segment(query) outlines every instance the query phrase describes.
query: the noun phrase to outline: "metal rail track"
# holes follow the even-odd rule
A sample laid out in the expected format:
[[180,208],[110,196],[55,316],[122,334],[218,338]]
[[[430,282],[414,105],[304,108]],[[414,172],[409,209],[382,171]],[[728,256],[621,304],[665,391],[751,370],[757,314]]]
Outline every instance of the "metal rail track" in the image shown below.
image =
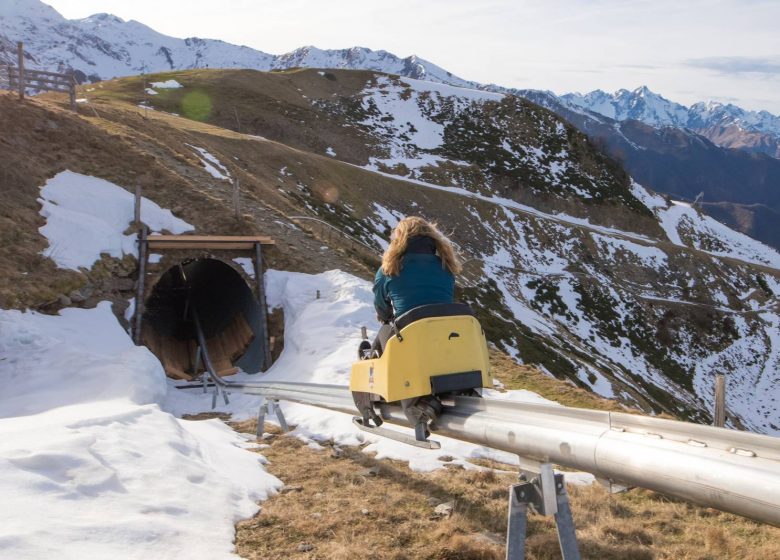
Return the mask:
[[[588,472],[605,481],[628,487],[639,487],[780,527],[780,438],[708,426],[636,415],[556,406],[499,401],[472,397],[457,397],[452,405],[445,405],[433,428],[435,434],[517,454],[524,463],[551,463]],[[356,410],[349,389],[343,386],[277,382],[229,382],[218,376],[213,369],[197,314],[193,310],[204,363],[217,391],[244,393],[355,414]],[[409,426],[400,408],[384,405],[379,408],[383,417],[388,423]]]

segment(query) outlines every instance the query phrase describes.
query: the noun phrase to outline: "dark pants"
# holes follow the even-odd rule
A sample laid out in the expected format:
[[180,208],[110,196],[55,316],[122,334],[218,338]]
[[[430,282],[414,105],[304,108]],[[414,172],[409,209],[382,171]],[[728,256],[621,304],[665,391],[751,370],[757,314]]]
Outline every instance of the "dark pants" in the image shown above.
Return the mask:
[[390,324],[384,323],[380,328],[372,344],[372,356],[376,351],[381,357],[388,342],[394,335],[393,329]]

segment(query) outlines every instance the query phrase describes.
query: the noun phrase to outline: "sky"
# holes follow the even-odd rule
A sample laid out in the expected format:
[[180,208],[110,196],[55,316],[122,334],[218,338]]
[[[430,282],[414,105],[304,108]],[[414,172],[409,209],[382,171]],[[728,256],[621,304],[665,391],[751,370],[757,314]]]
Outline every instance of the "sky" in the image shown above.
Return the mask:
[[644,85],[668,98],[687,105],[702,100],[729,102],[754,110],[765,109],[780,115],[780,0],[442,0],[339,0],[44,0],[67,18],[79,18],[101,12],[111,13],[126,20],[135,19],[160,32],[180,38],[195,36],[220,39],[277,55],[305,45],[334,49],[356,46],[387,50],[401,57],[415,54],[465,79],[511,87],[549,89],[558,94],[576,91],[631,89]]

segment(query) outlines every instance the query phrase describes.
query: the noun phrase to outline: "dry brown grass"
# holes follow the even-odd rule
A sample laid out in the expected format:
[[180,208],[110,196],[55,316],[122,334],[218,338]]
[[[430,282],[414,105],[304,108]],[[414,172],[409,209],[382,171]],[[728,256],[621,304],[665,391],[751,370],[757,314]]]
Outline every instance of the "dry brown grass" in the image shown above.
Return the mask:
[[[284,224],[284,213],[299,214],[302,210],[277,191],[280,167],[310,163],[300,176],[327,177],[316,169],[320,162],[332,166],[336,163],[270,142],[263,142],[219,128],[154,112],[146,120],[136,107],[117,102],[96,102],[99,119],[83,106],[79,116],[65,109],[60,95],[43,95],[20,104],[11,94],[0,93],[0,217],[0,307],[57,310],[57,297],[88,283],[96,288],[90,305],[103,298],[122,303],[133,294],[119,294],[109,286],[104,288],[104,281],[118,275],[123,277],[134,272],[134,263],[105,259],[88,272],[80,273],[58,269],[51,260],[40,255],[47,243],[37,230],[46,222],[39,214],[39,190],[46,180],[64,169],[104,178],[132,191],[137,180],[144,184],[144,195],[188,221],[197,224],[199,232],[218,234],[270,234],[278,243],[266,256],[270,266],[313,273],[335,267],[368,277],[370,270],[341,251],[321,251],[322,242]],[[240,221],[233,220],[230,185],[216,181],[207,174],[187,143],[205,147],[226,163],[233,162],[230,170],[241,178],[244,215]]]
[[[292,437],[276,435],[261,452],[271,461],[267,468],[293,489],[264,502],[260,514],[237,525],[237,553],[247,559],[423,559],[440,560],[500,559],[504,557],[507,487],[516,482],[516,475],[482,470],[444,469],[426,474],[412,472],[403,462],[377,461],[357,448],[311,450]],[[646,490],[612,495],[598,485],[590,487],[569,487],[572,508],[583,558],[611,560],[672,560],[769,559],[780,558],[780,529],[754,523],[739,517],[669,499]],[[560,559],[554,523],[548,518],[532,514],[529,520],[527,547],[529,560]],[[448,518],[434,515],[436,504],[455,501],[454,513]],[[240,431],[254,431],[253,420],[235,425]],[[510,470],[510,466],[493,462],[490,466]]]
[[628,408],[613,400],[603,398],[595,394],[575,386],[571,383],[548,376],[535,367],[526,365],[519,365],[508,355],[496,349],[490,349],[490,360],[494,375],[507,389],[525,389],[566,406],[621,412],[631,412]]

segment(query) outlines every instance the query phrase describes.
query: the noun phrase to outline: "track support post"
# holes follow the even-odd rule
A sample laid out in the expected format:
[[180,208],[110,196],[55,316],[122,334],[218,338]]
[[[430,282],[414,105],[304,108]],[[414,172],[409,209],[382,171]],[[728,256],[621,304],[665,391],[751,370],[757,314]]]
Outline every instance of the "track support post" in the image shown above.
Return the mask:
[[266,415],[275,415],[283,432],[288,432],[290,430],[280,406],[278,399],[269,399],[263,398],[259,406],[257,420],[256,436],[258,440],[261,439],[264,432],[265,419]]
[[551,463],[542,463],[538,476],[530,481],[511,486],[509,490],[509,497],[506,556],[506,560],[524,560],[528,510],[530,506],[541,515],[554,516],[563,560],[581,560],[571,511],[563,475],[554,473]]

